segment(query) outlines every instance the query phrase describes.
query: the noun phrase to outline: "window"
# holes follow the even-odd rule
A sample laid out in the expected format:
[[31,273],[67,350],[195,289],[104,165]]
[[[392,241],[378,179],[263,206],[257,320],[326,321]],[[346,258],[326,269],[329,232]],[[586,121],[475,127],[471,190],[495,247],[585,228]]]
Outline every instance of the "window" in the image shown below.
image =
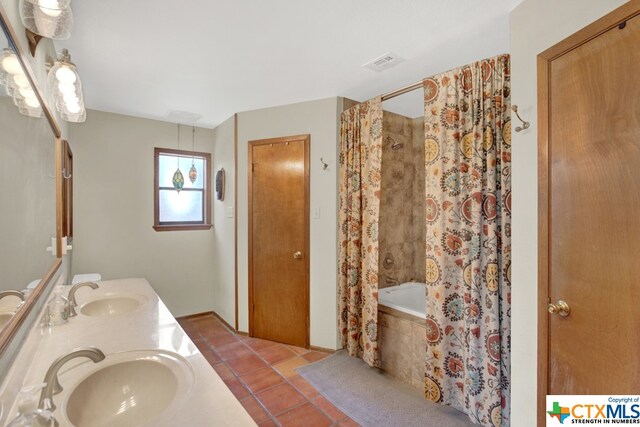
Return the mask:
[[[155,148],[155,164],[154,197],[155,201],[154,224],[154,230],[159,231],[192,230],[206,230],[211,228],[211,194],[210,190],[211,176],[210,170],[211,157],[209,153],[185,151],[159,148]],[[178,193],[173,186],[173,176],[178,167],[184,176],[184,187]],[[197,171],[197,178],[192,184],[188,175],[193,163]]]

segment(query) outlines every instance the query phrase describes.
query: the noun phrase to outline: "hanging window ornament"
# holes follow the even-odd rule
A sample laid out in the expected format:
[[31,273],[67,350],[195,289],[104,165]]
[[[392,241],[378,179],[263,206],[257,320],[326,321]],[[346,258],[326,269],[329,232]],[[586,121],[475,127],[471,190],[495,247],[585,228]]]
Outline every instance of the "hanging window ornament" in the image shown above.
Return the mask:
[[[177,157],[177,168],[173,176],[172,181],[174,189],[179,193],[183,188],[184,186],[184,178],[182,172],[180,171],[179,164],[180,157],[178,155]],[[180,126],[179,123],[177,127],[178,129],[178,151],[180,147],[179,143],[180,141]]]
[[[192,155],[192,163],[191,167],[189,171],[189,178],[192,184],[194,184],[197,179],[198,173],[194,163],[194,158]],[[195,126],[192,126],[192,152],[194,152],[195,131]]]

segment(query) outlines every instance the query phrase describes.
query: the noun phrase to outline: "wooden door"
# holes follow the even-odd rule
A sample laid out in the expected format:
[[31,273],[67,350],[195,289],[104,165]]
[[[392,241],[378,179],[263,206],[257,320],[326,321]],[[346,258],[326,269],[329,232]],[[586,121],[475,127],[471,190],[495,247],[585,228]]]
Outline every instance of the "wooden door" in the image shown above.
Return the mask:
[[251,336],[308,348],[309,301],[309,135],[255,141],[250,141],[249,148],[249,330]]
[[[640,392],[640,303],[640,148],[640,2],[634,1],[595,23],[541,55],[539,59],[540,165],[540,249],[539,253],[540,313],[540,372],[539,409],[546,394],[636,394]],[[549,305],[557,311],[561,299],[570,309],[568,316],[548,313]]]

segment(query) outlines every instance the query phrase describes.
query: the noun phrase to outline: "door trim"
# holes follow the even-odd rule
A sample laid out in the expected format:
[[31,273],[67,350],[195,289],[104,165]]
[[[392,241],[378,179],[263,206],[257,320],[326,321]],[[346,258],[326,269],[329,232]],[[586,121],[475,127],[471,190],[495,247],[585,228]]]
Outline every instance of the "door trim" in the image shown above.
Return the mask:
[[537,59],[538,97],[538,200],[538,363],[537,380],[538,384],[537,397],[537,424],[541,427],[546,424],[546,396],[548,391],[549,373],[549,321],[547,307],[549,301],[550,249],[549,240],[550,226],[549,209],[551,200],[549,166],[551,162],[549,151],[550,127],[550,73],[552,61],[584,44],[624,22],[640,14],[640,0],[632,0],[585,27],[552,47],[539,54]]
[[303,261],[305,270],[305,281],[304,285],[305,291],[305,348],[309,348],[310,344],[310,160],[310,134],[290,136],[249,141],[248,146],[248,238],[248,279],[249,283],[248,296],[249,337],[254,337],[253,300],[253,269],[252,265],[253,249],[253,232],[252,228],[253,218],[253,208],[252,193],[253,185],[251,172],[253,160],[252,150],[254,146],[302,141],[304,142],[304,185],[305,189],[304,212],[304,246],[305,256]]

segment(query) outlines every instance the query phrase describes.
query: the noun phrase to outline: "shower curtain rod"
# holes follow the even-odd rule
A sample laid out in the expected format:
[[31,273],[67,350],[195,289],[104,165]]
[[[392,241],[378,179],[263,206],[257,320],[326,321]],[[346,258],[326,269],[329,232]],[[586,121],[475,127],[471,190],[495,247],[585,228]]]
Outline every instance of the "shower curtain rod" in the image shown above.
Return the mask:
[[421,88],[423,86],[423,82],[422,80],[412,84],[390,92],[382,95],[381,97],[382,101],[385,101],[417,89]]

